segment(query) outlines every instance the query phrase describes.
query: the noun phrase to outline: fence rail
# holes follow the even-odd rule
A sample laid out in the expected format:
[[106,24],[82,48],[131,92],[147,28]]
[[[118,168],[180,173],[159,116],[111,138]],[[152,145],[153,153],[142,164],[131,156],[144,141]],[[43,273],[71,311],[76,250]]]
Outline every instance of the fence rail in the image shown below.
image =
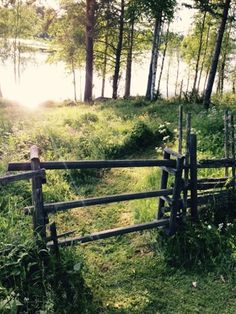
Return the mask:
[[[151,160],[145,159],[147,160],[95,160],[77,161],[73,161],[41,162],[40,164],[41,168],[48,170],[59,170],[82,169],[92,169],[113,168],[117,168],[140,167],[158,167],[162,166],[171,167],[176,167],[176,160]],[[31,170],[31,163],[26,162],[24,163],[9,163],[8,167],[8,171],[27,171]]]
[[[60,241],[58,244],[60,246],[70,246],[79,243],[83,243],[104,239],[111,237],[130,233],[147,230],[159,227],[163,227],[168,225],[169,223],[169,219],[163,219],[161,220],[156,220],[148,223],[138,224],[132,226],[116,228],[99,232],[88,235],[77,237],[72,238]],[[51,248],[55,245],[54,244],[53,242],[48,242],[47,247]]]
[[[145,192],[125,194],[110,195],[102,197],[92,198],[88,199],[71,201],[67,202],[59,202],[55,203],[45,204],[44,205],[45,210],[49,213],[54,213],[58,211],[61,211],[75,208],[92,206],[124,201],[141,199],[158,197],[171,195],[173,193],[173,189],[164,189],[166,190],[162,190]],[[30,213],[34,207],[32,206],[30,207],[26,207],[25,210],[26,213]]]
[[43,179],[45,179],[45,170],[43,169],[39,169],[41,170],[32,171],[24,173],[13,175],[7,175],[3,177],[0,177],[0,185],[6,185],[10,183],[18,181],[31,179],[36,177],[40,177]]

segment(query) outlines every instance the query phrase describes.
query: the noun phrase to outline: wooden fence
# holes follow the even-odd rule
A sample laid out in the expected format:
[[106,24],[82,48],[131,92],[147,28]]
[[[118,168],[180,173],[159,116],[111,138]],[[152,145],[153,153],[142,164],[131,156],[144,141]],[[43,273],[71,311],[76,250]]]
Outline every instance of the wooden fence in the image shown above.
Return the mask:
[[[183,146],[183,110],[180,106],[179,117],[179,136],[178,153],[168,148],[164,149],[162,160],[109,160],[87,161],[70,161],[40,162],[39,155],[39,150],[36,146],[32,146],[30,150],[30,162],[18,163],[9,163],[8,167],[8,171],[26,171],[22,174],[10,175],[0,178],[0,185],[4,185],[19,180],[32,179],[32,192],[33,206],[25,208],[25,213],[33,215],[33,228],[35,235],[39,235],[46,242],[48,247],[58,249],[59,246],[67,246],[139,231],[156,228],[164,228],[169,234],[173,234],[176,230],[178,223],[184,219],[188,218],[195,222],[198,221],[198,205],[202,204],[213,199],[227,197],[229,188],[234,190],[235,184],[235,159],[234,136],[234,125],[233,116],[226,111],[224,116],[225,126],[225,159],[203,160],[197,160],[197,138],[196,134],[191,134],[191,114],[186,115],[185,154],[182,154]],[[161,183],[159,190],[105,196],[93,198],[45,204],[43,197],[43,186],[46,182],[46,171],[65,169],[63,170],[78,169],[124,168],[127,167],[158,167],[162,169]],[[46,226],[49,222],[49,214],[74,208],[98,205],[124,201],[159,197],[159,202],[156,219],[150,222],[112,229],[99,232],[88,235],[69,238],[58,241],[61,238],[73,234],[73,231],[57,235],[55,222],[50,225],[50,235],[48,236],[46,232]],[[221,178],[210,178],[198,179],[198,169],[205,168],[225,168],[225,176]],[[169,188],[168,181],[170,176],[174,176],[174,182],[173,187]],[[232,168],[232,174],[229,178],[229,168]],[[228,179],[231,178],[230,184]]]

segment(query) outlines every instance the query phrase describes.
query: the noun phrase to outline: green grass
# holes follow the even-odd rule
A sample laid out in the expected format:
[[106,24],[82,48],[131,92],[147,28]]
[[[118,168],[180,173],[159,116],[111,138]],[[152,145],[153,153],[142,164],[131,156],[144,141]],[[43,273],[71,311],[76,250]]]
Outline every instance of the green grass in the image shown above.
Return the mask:
[[[202,211],[202,217],[209,217],[199,229],[189,229],[169,239],[155,231],[148,231],[91,243],[66,250],[62,249],[62,258],[67,281],[64,285],[67,295],[63,300],[63,281],[59,287],[57,298],[53,291],[55,287],[52,282],[58,274],[54,259],[49,264],[51,271],[36,283],[41,283],[35,291],[39,296],[35,305],[28,302],[35,295],[17,294],[23,284],[29,289],[25,275],[27,267],[32,261],[28,258],[26,263],[16,255],[5,255],[6,261],[16,262],[18,273],[13,275],[16,280],[7,285],[4,280],[7,271],[11,274],[16,268],[7,269],[0,263],[0,299],[3,313],[16,313],[17,309],[23,313],[80,313],[78,307],[83,306],[83,313],[218,313],[235,313],[235,239],[236,229],[230,227],[222,233],[214,223],[215,215]],[[119,100],[91,106],[80,104],[72,107],[57,105],[45,107],[32,111],[4,102],[0,104],[0,174],[4,176],[9,161],[25,161],[29,159],[29,148],[33,143],[41,148],[41,160],[109,159],[124,158],[162,158],[158,150],[167,144],[176,147],[176,138],[177,118],[179,103],[162,101],[150,103],[139,98],[132,100]],[[47,202],[70,200],[81,198],[158,189],[160,184],[160,171],[155,168],[129,168],[95,171],[47,171],[47,183],[44,187],[44,197]],[[75,229],[75,234],[80,235],[135,223],[149,221],[155,218],[157,206],[157,199],[150,199],[76,209],[49,217],[51,221],[55,220],[58,227],[58,233]],[[31,218],[23,215],[22,208],[31,204],[31,187],[29,182],[14,184],[0,189],[0,250],[14,243],[14,251],[22,246],[27,257],[32,249]],[[201,106],[184,104],[184,113],[192,112],[193,128],[198,132],[199,148],[199,158],[223,156],[222,133],[222,108],[218,103],[216,109],[205,112]],[[222,176],[222,171],[201,170],[200,176]],[[236,103],[232,100],[230,104],[233,111],[236,107]],[[78,291],[80,286],[81,295],[70,293]],[[11,300],[6,307],[5,300]],[[214,213],[208,206],[207,210]]]

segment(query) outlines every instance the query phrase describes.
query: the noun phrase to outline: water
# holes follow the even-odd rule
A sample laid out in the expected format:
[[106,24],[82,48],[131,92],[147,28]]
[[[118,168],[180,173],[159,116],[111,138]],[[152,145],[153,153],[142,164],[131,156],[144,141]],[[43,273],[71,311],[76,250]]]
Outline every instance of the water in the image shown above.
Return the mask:
[[[66,71],[65,64],[62,62],[55,64],[49,64],[46,62],[48,57],[48,53],[36,52],[33,60],[29,60],[26,65],[21,74],[21,78],[19,83],[15,83],[14,76],[13,66],[12,62],[8,61],[0,66],[0,83],[2,92],[4,97],[29,107],[34,107],[41,103],[48,101],[62,101],[66,99],[73,99],[74,95],[73,78],[71,74]],[[150,53],[146,53],[142,59],[142,63],[133,63],[131,91],[131,95],[136,96],[145,95],[148,75]],[[77,99],[82,101],[85,82],[85,71],[82,69],[76,71],[77,89]],[[175,89],[177,69],[177,64],[174,57],[171,62],[169,85],[169,96],[175,95]],[[183,80],[183,90],[186,90],[187,78],[187,65],[180,61],[179,77],[177,84],[177,94],[179,93],[182,80]],[[94,85],[93,94],[95,98],[101,96],[101,89],[102,79],[95,72],[94,79]],[[161,83],[161,92],[162,96],[166,97],[166,81],[168,60],[168,56],[166,60]],[[106,82],[105,97],[111,97],[112,93],[112,73],[107,78]],[[124,77],[125,71],[123,70],[119,85],[119,96],[123,97],[124,89]],[[192,79],[190,82],[190,90],[192,85]],[[159,74],[159,68],[157,74],[157,79]],[[160,55],[159,61],[162,60]]]

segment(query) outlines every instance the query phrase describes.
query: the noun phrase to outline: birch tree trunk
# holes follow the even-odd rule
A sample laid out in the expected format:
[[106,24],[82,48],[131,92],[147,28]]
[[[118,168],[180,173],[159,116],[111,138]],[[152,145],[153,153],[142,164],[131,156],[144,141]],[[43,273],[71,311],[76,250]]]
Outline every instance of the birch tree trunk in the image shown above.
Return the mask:
[[196,64],[195,71],[194,81],[193,84],[192,93],[193,95],[196,91],[196,87],[198,75],[199,66],[202,49],[203,41],[203,34],[205,26],[206,15],[206,11],[205,11],[203,16],[203,20],[201,26],[200,33],[199,46],[198,51]]
[[166,86],[166,96],[168,100],[169,97],[169,83],[170,69],[171,60],[171,56],[169,56],[168,66],[167,71]]
[[92,101],[93,77],[93,59],[94,55],[93,50],[94,45],[93,40],[94,33],[95,13],[95,0],[86,0],[86,70],[85,68],[86,74],[85,81],[84,102],[88,103]]
[[165,61],[166,54],[168,45],[169,35],[170,22],[168,22],[168,25],[166,35],[165,45],[164,48],[162,60],[160,72],[158,82],[157,91],[159,95],[160,93],[160,85],[163,72],[164,65]]
[[178,84],[179,77],[180,63],[180,55],[178,50],[177,52],[177,70],[176,75],[175,90],[175,96],[177,96],[177,92]]
[[204,52],[203,54],[201,67],[199,76],[198,81],[197,89],[197,93],[199,93],[201,78],[202,78],[202,74],[205,63],[206,56],[207,52],[208,44],[209,40],[210,32],[211,25],[209,24],[207,31],[206,39],[205,43]]
[[119,23],[119,34],[118,41],[117,45],[116,52],[115,69],[113,79],[113,92],[112,97],[113,99],[117,99],[118,93],[118,84],[120,68],[121,53],[122,51],[123,42],[124,24],[124,0],[121,0],[120,20]]
[[128,50],[126,66],[126,75],[125,86],[125,90],[124,97],[127,98],[130,96],[131,83],[132,67],[132,61],[133,49],[134,31],[134,19],[132,19],[130,25],[130,31],[128,37]]
[[157,69],[157,65],[159,49],[160,39],[161,25],[161,21],[162,13],[160,12],[156,18],[154,31],[153,40],[152,50],[151,59],[150,63],[148,80],[147,87],[146,95],[146,99],[151,101],[154,99],[155,91],[156,73]]
[[[107,59],[108,55],[107,57],[108,45],[108,32],[107,30],[105,37],[105,42],[104,57],[102,73],[102,82],[101,97],[104,97],[105,91],[106,76],[107,66]],[[108,26],[108,21],[107,23],[107,28]]]
[[74,59],[72,58],[71,68],[72,70],[73,80],[74,96],[74,101],[77,102],[77,92],[76,75],[75,70]]
[[212,59],[210,72],[209,75],[203,103],[205,108],[208,109],[210,105],[210,100],[214,83],[219,58],[221,49],[222,41],[228,16],[229,8],[230,8],[231,0],[225,0],[225,3],[222,17],[220,25],[218,31],[216,40],[215,47]]

